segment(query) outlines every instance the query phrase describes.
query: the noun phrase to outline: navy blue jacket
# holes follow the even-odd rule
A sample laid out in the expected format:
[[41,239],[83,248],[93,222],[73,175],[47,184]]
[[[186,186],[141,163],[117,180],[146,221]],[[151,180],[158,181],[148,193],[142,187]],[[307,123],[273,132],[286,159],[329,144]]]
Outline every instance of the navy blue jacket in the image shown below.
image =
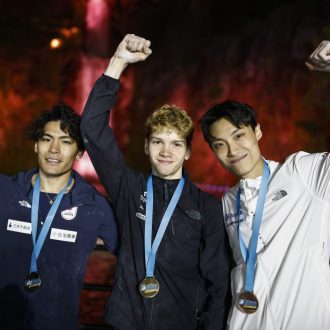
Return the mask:
[[[58,209],[39,256],[37,263],[42,282],[41,287],[31,294],[23,290],[23,278],[29,273],[31,256],[33,245],[29,227],[31,220],[32,192],[31,177],[38,170],[34,169],[28,172],[21,172],[16,176],[0,176],[0,280],[0,329],[21,330],[73,330],[77,328],[79,309],[79,297],[88,256],[95,246],[97,237],[101,237],[110,251],[116,252],[117,244],[117,231],[111,207],[106,199],[101,195],[77,173],[73,171],[75,182],[73,188],[64,196]],[[39,213],[38,230],[46,216],[40,206]],[[41,192],[40,202],[47,197]]]
[[[160,284],[160,292],[152,299],[143,298],[138,292],[138,284],[145,277],[144,247],[144,227],[146,196],[146,175],[136,171],[127,166],[109,124],[109,109],[113,107],[116,93],[119,87],[119,81],[103,75],[96,83],[89,97],[82,117],[81,130],[85,145],[96,170],[112,201],[119,226],[121,245],[113,291],[109,301],[106,319],[115,329],[126,330],[193,330],[198,328],[206,330],[221,330],[224,323],[225,301],[229,277],[228,255],[221,203],[212,196],[205,193],[192,184],[187,174],[182,194],[168,225],[158,251],[155,268],[155,276]],[[154,199],[153,216],[153,235],[155,235],[164,212],[177,185],[178,180],[165,180],[158,177],[153,177]]]

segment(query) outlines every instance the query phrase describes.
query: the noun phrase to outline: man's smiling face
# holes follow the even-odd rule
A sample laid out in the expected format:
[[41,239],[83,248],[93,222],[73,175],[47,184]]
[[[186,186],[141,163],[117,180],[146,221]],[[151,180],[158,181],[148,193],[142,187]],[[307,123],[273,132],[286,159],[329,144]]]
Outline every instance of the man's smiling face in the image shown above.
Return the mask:
[[187,147],[186,139],[181,137],[173,130],[163,130],[161,131],[157,131],[151,134],[148,139],[145,139],[145,152],[149,157],[153,175],[166,179],[181,179],[184,160],[189,159],[190,155],[190,148]]
[[263,159],[261,155],[258,143],[262,136],[259,124],[256,127],[254,131],[251,126],[242,125],[242,126],[238,128],[225,118],[221,118],[221,119],[213,123],[210,128],[210,133],[212,137],[211,147],[217,158],[224,168],[241,178],[255,178],[262,175],[263,165]]
[[69,176],[71,172],[74,161],[82,156],[82,153],[78,151],[78,147],[76,141],[71,138],[68,133],[63,131],[60,127],[60,121],[50,121],[45,125],[43,135],[35,144],[35,151],[38,155],[39,170],[40,174],[49,177]]

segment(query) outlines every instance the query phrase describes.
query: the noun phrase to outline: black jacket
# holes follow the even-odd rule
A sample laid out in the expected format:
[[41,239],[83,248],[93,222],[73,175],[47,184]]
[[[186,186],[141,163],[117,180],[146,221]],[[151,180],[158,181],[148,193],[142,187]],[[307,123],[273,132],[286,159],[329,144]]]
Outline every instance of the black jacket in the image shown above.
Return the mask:
[[[184,189],[160,245],[156,258],[155,275],[160,284],[160,292],[152,299],[143,298],[138,292],[138,284],[145,277],[144,248],[144,224],[146,196],[146,176],[127,166],[109,125],[109,109],[115,104],[115,96],[119,86],[119,81],[104,75],[96,83],[87,101],[82,120],[81,129],[85,145],[96,170],[112,201],[119,227],[121,238],[121,246],[113,291],[107,309],[106,320],[113,326],[121,330],[140,330],[144,329],[171,330],[190,330],[199,328],[206,329],[221,329],[224,321],[225,299],[229,276],[229,271],[221,204],[213,197],[203,192],[191,183],[186,173]],[[166,180],[153,176],[154,193],[153,236],[157,230],[162,216],[179,180]]]

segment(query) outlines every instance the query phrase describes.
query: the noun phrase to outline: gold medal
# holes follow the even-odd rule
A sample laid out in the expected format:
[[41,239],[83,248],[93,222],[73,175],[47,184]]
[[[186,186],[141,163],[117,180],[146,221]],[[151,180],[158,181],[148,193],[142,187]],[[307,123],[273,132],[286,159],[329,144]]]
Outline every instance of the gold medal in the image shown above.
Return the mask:
[[139,284],[139,291],[141,295],[145,298],[151,298],[155,297],[158,293],[160,289],[160,286],[158,281],[153,277],[145,277],[143,281]]
[[244,313],[251,314],[257,311],[258,307],[258,301],[255,295],[251,292],[245,291],[246,292],[242,292],[237,295],[237,305],[238,309]]

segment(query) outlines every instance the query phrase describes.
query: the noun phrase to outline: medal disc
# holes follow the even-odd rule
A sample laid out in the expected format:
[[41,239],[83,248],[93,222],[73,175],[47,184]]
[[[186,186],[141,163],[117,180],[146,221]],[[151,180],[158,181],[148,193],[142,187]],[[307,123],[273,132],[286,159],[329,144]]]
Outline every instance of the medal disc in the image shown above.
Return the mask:
[[159,282],[153,277],[146,277],[139,285],[139,291],[142,296],[146,298],[152,298],[158,294],[160,287]]
[[39,274],[35,272],[32,272],[26,276],[24,280],[24,289],[29,292],[32,292],[38,289],[41,285],[41,279]]
[[255,295],[251,292],[246,291],[238,294],[237,299],[237,305],[238,309],[244,313],[251,314],[255,312],[258,308],[258,301]]

